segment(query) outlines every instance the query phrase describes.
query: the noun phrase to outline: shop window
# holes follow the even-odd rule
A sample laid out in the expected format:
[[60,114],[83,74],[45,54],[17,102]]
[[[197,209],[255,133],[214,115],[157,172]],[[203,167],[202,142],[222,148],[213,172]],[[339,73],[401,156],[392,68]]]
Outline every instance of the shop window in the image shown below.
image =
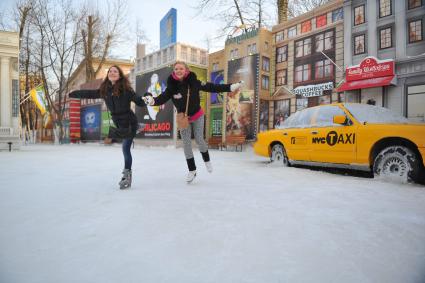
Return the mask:
[[363,34],[354,37],[354,55],[362,54],[365,53],[366,48],[365,47],[365,35]]
[[338,8],[340,9],[337,9],[333,11],[332,12],[332,22],[337,22],[335,21],[343,20],[343,8]]
[[310,20],[303,22],[301,25],[301,33],[306,33],[311,31],[311,20]]
[[286,61],[287,61],[288,50],[288,46],[286,44],[285,46],[279,47],[276,50],[276,63],[280,63]]
[[352,91],[338,94],[338,102],[343,103],[360,103],[360,91],[358,90],[354,91]]
[[260,132],[265,131],[269,129],[268,122],[269,124],[269,101],[265,100],[260,100],[260,105],[259,124],[259,130]]
[[366,6],[362,5],[355,8],[354,9],[354,25],[359,25],[365,23],[365,7]]
[[311,38],[306,38],[308,39],[301,40],[297,42],[296,43],[296,53],[295,57],[298,58],[312,54],[311,53]]
[[[303,113],[302,115],[298,114],[296,118],[298,118],[294,122],[295,125],[303,125],[299,127],[301,127],[310,125],[311,118],[314,113],[315,113],[315,109],[310,109],[299,113]],[[297,97],[296,100],[296,111],[302,110],[308,107],[308,98],[302,97]]]
[[263,56],[262,59],[262,70],[268,72],[270,71],[270,59],[266,57]]
[[287,83],[287,69],[282,69],[284,70],[278,70],[276,73],[276,86],[286,85]]
[[275,36],[275,42],[277,43],[284,40],[284,31],[279,31],[281,32],[277,32]]
[[290,28],[289,27],[288,34],[288,38],[291,38],[296,36],[297,34],[297,27],[295,26]]
[[333,76],[333,65],[331,61],[327,59],[325,60],[319,61],[315,63],[315,79],[318,79],[329,78]]
[[274,128],[279,128],[283,126],[283,122],[290,116],[290,99],[283,99],[285,100],[280,100],[274,101],[274,121],[273,119]]
[[391,11],[391,1],[393,0],[379,0],[379,16],[380,18],[388,16],[392,14]]
[[407,102],[407,118],[414,121],[421,122],[425,122],[425,84],[423,85],[409,86],[407,89],[407,95],[408,93]]
[[417,20],[409,22],[409,43],[413,43],[415,42],[422,41],[423,40],[422,29],[422,20]]
[[422,0],[408,0],[408,9],[412,9],[422,6]]
[[380,30],[380,49],[384,49],[392,47],[392,29],[393,28],[389,27]]
[[316,17],[316,28],[320,28],[321,27],[326,26],[327,22],[327,14],[326,14]]
[[264,75],[262,75],[262,84],[261,86],[263,90],[269,90],[269,77]]
[[298,83],[311,80],[311,65],[309,64],[303,64],[305,65],[296,66],[295,69],[295,82]]

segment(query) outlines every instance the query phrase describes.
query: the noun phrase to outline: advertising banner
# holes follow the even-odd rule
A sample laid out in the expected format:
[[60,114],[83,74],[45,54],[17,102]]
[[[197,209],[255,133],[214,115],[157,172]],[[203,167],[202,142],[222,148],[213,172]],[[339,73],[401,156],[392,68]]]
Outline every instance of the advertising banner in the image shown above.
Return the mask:
[[46,113],[47,109],[47,102],[45,98],[45,93],[44,88],[41,84],[40,86],[34,88],[30,90],[30,94],[33,101],[37,106],[43,116]]
[[[196,74],[198,80],[199,80],[202,82],[206,82],[207,80],[207,70],[205,69],[200,68],[192,66],[189,66],[190,70],[191,71]],[[200,91],[200,104],[201,108],[205,111],[203,112],[206,113],[207,105],[207,100],[208,94],[205,92]]]
[[[213,72],[209,75],[211,75],[211,82],[215,84],[224,84],[224,72],[222,69],[221,71]],[[218,105],[223,103],[223,93],[211,93],[210,96],[211,98],[210,103],[213,105]]]
[[259,56],[257,54],[228,62],[228,83],[234,83],[243,80],[245,83],[242,89],[234,92],[229,92],[227,96],[226,111],[226,135],[243,134],[248,139],[254,138],[255,132],[254,125],[255,127],[256,116],[254,104],[257,98],[258,86],[258,72]]
[[[173,139],[173,126],[174,107],[171,98],[166,104],[159,106],[152,106],[140,107],[136,106],[136,115],[140,126],[140,131],[137,137],[142,138]],[[156,97],[165,91],[167,79],[172,71],[172,67],[165,67],[158,70],[141,75],[136,77],[136,90],[137,94],[142,95],[147,92],[151,93],[155,97]]]
[[176,34],[177,30],[177,11],[175,8],[171,8],[163,18],[161,19],[160,24],[160,49],[161,49],[171,44],[176,43],[176,38],[177,38]]
[[269,101],[265,100],[260,100],[260,105],[259,124],[259,130],[260,132],[268,130],[269,116]]
[[223,109],[222,107],[218,107],[216,108],[211,108],[210,111],[210,128],[209,126],[210,132],[210,136],[222,136],[222,121]]
[[81,107],[81,140],[89,141],[92,140],[101,140],[101,104],[97,104],[95,105],[90,105]]
[[109,129],[110,125],[113,125],[113,122],[110,114],[109,111],[102,111],[102,121],[101,132],[101,136],[104,137],[108,136]]

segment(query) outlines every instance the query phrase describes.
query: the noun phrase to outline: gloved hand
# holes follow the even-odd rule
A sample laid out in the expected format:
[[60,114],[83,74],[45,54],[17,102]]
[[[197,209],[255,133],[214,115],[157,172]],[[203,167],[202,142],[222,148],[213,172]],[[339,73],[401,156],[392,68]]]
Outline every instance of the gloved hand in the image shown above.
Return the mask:
[[231,84],[230,88],[231,92],[233,92],[241,88],[242,88],[243,84],[244,86],[244,81],[242,80],[237,83]]
[[143,97],[142,98],[147,105],[152,106],[154,105],[155,101],[152,95],[147,95]]

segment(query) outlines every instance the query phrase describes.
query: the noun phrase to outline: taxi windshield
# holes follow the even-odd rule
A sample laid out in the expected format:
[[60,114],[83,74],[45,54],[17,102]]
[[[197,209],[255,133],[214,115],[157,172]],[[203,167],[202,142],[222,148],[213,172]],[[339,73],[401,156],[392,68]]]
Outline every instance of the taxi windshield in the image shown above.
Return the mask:
[[367,104],[353,103],[345,103],[344,106],[354,117],[357,120],[361,123],[393,123],[400,124],[411,123],[408,119],[386,108]]

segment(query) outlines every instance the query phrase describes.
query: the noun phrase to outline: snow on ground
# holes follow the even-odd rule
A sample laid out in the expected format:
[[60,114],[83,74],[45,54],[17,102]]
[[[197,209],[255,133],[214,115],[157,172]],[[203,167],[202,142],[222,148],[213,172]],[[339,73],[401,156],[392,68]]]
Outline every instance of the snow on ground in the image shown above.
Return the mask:
[[120,191],[118,187],[123,162],[120,146],[87,145],[41,145],[23,146],[21,151],[0,153],[0,283],[149,282],[221,282],[425,282],[425,187],[421,185],[398,185],[367,178],[340,175],[300,168],[281,168],[268,165],[263,158],[255,156],[249,148],[243,153],[211,151],[214,173],[208,174],[198,152],[194,153],[198,166],[198,177],[192,185],[185,184],[186,166],[182,149],[137,147],[133,151],[133,185],[130,190]]

